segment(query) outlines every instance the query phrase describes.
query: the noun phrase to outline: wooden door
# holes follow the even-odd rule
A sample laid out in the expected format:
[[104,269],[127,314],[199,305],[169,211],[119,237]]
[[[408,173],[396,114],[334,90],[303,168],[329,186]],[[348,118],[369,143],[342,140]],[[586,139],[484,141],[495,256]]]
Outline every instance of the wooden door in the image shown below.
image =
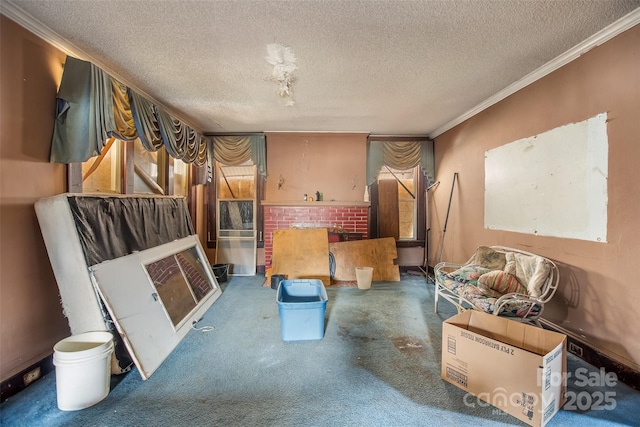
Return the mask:
[[378,183],[378,219],[379,233],[378,237],[382,238],[387,237],[394,237],[397,241],[399,238],[399,217],[398,194],[398,184],[396,180],[380,180]]

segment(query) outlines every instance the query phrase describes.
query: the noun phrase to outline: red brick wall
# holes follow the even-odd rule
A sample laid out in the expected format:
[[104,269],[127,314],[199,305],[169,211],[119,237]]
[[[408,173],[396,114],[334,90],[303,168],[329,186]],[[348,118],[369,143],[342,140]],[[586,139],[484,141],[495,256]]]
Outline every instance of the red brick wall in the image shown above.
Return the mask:
[[270,268],[272,255],[273,239],[273,231],[277,229],[302,228],[342,227],[346,231],[351,232],[362,233],[363,238],[367,238],[368,214],[368,206],[324,206],[319,204],[314,206],[264,206],[264,240],[265,266]]

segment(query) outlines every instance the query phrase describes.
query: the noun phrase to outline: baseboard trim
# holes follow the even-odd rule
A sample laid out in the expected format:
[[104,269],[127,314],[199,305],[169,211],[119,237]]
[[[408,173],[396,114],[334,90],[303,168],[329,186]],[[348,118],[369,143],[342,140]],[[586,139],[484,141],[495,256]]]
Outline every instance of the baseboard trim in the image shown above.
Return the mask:
[[49,355],[43,359],[4,381],[0,385],[0,402],[3,402],[13,396],[44,376],[54,370],[53,359],[53,355]]
[[640,391],[640,372],[611,358],[575,335],[571,332],[545,319],[540,319],[542,326],[546,329],[561,333],[567,335],[567,351],[594,366],[599,368],[602,367],[608,372],[612,372],[616,374],[618,380],[635,389]]

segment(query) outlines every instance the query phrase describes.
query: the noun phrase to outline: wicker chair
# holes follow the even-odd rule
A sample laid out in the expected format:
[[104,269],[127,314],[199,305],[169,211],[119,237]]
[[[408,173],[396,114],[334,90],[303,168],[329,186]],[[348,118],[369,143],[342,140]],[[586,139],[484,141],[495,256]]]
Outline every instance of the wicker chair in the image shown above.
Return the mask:
[[559,277],[557,266],[550,260],[532,253],[501,246],[481,246],[471,258],[464,264],[441,262],[434,267],[436,292],[435,297],[435,312],[438,312],[438,301],[441,297],[452,303],[459,312],[469,309],[479,310],[491,314],[507,317],[514,320],[533,324],[541,328],[539,319],[543,312],[545,304],[551,300],[558,287]]

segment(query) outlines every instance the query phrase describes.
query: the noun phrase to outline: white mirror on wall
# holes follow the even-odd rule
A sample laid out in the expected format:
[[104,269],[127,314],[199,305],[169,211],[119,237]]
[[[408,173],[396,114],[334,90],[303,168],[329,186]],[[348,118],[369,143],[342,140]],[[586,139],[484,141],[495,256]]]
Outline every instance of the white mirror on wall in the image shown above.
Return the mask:
[[193,235],[188,237],[95,265],[90,268],[91,278],[119,332],[143,379],[148,379],[191,329],[192,325],[200,319],[222,293],[197,236]]

